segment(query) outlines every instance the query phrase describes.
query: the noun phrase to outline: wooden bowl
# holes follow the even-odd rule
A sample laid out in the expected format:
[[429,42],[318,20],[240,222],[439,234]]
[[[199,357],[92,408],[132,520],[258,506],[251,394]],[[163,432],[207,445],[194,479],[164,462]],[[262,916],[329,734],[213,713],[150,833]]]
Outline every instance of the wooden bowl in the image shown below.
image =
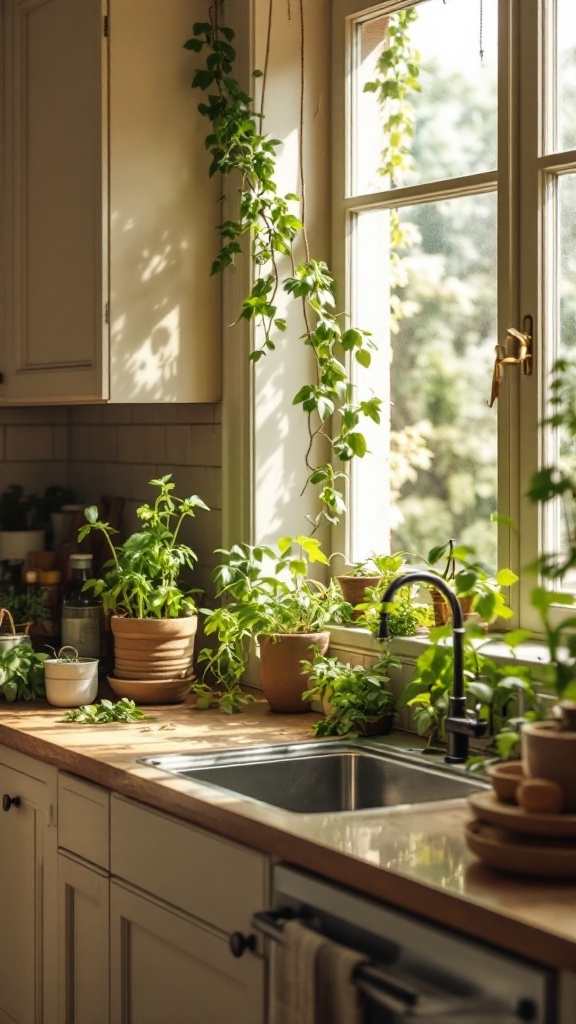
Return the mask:
[[518,761],[502,762],[489,766],[486,770],[491,780],[493,788],[499,801],[507,803],[516,803],[516,792],[524,777],[522,762]]

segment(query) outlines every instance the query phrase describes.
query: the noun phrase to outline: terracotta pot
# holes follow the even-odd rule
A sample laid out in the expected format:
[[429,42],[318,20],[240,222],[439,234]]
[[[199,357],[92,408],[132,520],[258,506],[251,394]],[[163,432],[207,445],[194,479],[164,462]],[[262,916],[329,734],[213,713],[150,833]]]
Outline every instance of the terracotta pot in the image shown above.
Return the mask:
[[303,659],[312,660],[316,649],[323,655],[328,649],[331,634],[327,631],[316,633],[280,634],[259,638],[260,652],[260,676],[263,692],[273,711],[283,713],[300,713],[310,710],[310,701],[302,701],[302,695],[309,686],[308,673],[303,672],[300,663]]
[[[197,623],[197,616],[173,619],[137,619],[112,616],[111,627],[114,639],[114,672],[109,681],[116,694],[147,703],[172,703],[183,700],[188,692],[192,676],[194,645]],[[165,684],[164,691],[157,689],[153,691],[145,685],[150,683]],[[135,696],[134,686],[124,686],[124,681],[137,683],[139,696]]]
[[[435,626],[441,626],[451,621],[451,609],[449,604],[440,591],[433,588],[430,591],[433,603],[434,611],[434,620]],[[472,614],[472,604],[474,597],[471,595],[459,599],[465,619]]]
[[[347,575],[336,577],[341,589],[344,600],[350,603],[353,607],[364,602],[366,599],[365,589],[376,587],[381,581],[381,576],[354,576]],[[356,620],[361,617],[362,611],[354,611],[352,615],[352,620]]]
[[560,730],[554,721],[528,723],[522,727],[522,761],[525,777],[551,780],[559,784],[563,792],[563,811],[572,813],[576,812],[576,731],[568,730]]
[[139,680],[117,679],[112,676],[107,677],[110,687],[117,696],[130,698],[138,704],[155,705],[182,703],[190,691],[191,685],[195,678],[194,673],[182,679],[170,680]]

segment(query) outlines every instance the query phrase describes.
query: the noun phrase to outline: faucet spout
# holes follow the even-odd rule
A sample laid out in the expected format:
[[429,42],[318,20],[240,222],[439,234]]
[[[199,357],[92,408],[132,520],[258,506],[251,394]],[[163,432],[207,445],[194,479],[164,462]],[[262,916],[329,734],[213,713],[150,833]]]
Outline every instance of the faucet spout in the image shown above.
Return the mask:
[[[464,632],[464,621],[460,601],[443,578],[424,570],[410,572],[394,579],[389,585],[382,596],[384,606],[393,600],[395,594],[401,587],[420,582],[431,584],[445,596],[450,606],[452,615],[453,655],[453,688],[448,700],[448,715],[446,721],[447,742],[448,750],[445,759],[447,763],[465,763],[468,755],[468,740],[470,736],[482,736],[486,729],[486,723],[467,715],[464,688],[463,644]],[[388,611],[384,608],[381,615],[378,636],[380,640],[389,638],[388,623]]]

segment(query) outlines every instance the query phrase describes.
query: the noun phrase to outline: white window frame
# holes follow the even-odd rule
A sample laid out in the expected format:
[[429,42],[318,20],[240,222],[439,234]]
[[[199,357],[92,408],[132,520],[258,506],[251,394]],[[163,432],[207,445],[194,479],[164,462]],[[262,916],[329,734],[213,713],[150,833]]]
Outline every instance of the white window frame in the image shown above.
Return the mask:
[[[525,571],[542,547],[545,519],[541,510],[524,498],[534,471],[547,463],[546,438],[538,426],[545,413],[551,367],[556,354],[551,339],[556,337],[555,305],[550,281],[556,270],[556,240],[553,204],[544,200],[553,191],[557,172],[567,167],[576,168],[576,152],[545,155],[545,119],[548,126],[547,140],[555,123],[553,92],[550,88],[552,61],[551,0],[499,0],[499,112],[497,173],[470,176],[470,185],[498,186],[498,339],[503,340],[509,326],[521,327],[525,314],[534,317],[535,375],[522,376],[518,367],[506,371],[495,414],[498,418],[498,511],[517,526],[500,525],[498,540],[498,565],[509,566],[522,577],[510,596],[517,615],[511,623],[539,631],[539,617],[530,604],[530,593],[537,580]],[[349,35],[357,18],[376,14],[385,4],[364,5],[358,0],[334,0],[333,51],[333,261],[336,281],[347,283],[338,299],[342,308],[351,308],[350,267],[350,217],[354,211],[378,203],[379,195],[349,198],[346,192],[349,176],[346,116],[350,92]],[[333,531],[333,548],[351,557],[354,513],[353,509]],[[426,185],[394,190],[394,206],[429,192]],[[464,188],[451,189],[448,181],[437,185],[443,198],[466,193]],[[391,2],[384,8],[390,13],[407,5],[403,2]],[[549,179],[546,194],[542,182]]]

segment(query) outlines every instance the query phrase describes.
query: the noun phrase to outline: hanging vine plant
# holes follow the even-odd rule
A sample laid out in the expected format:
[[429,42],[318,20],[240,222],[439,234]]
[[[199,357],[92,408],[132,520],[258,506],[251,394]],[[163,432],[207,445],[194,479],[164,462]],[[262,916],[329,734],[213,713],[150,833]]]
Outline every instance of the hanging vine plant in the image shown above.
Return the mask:
[[[275,179],[277,152],[282,143],[262,133],[263,113],[255,110],[253,100],[242,88],[234,75],[235,56],[233,29],[219,24],[218,15],[221,0],[213,0],[209,8],[209,21],[194,24],[192,37],[183,46],[205,57],[204,66],[196,70],[191,85],[206,95],[197,107],[212,127],[204,142],[211,156],[210,176],[239,177],[237,218],[224,221],[219,227],[222,244],[211,273],[220,273],[233,265],[247,238],[256,272],[250,292],[244,300],[237,320],[254,321],[262,342],[248,357],[255,362],[274,349],[279,338],[286,330],[286,321],[278,312],[278,297],[281,290],[301,303],[305,328],[300,340],[314,352],[316,370],[316,381],[305,383],[293,398],[293,405],[301,405],[308,422],[308,444],[305,456],[306,486],[318,486],[320,509],[316,517],[308,516],[315,530],[324,519],[335,524],[345,510],[343,491],[351,460],[365,456],[368,446],[360,425],[365,418],[380,423],[381,399],[376,396],[357,402],[347,367],[347,355],[361,367],[369,368],[374,344],[368,331],[347,325],[347,316],[335,313],[335,282],[326,263],[311,257],[304,221],[303,198],[293,193],[278,195]],[[314,461],[317,439],[328,441],[331,457],[321,464]],[[297,263],[295,256],[295,241],[303,241],[305,260]],[[289,272],[283,276],[278,265],[282,257],[288,257]],[[265,75],[255,70],[254,78],[263,77],[262,96],[265,92]],[[299,9],[303,18],[303,0]]]

